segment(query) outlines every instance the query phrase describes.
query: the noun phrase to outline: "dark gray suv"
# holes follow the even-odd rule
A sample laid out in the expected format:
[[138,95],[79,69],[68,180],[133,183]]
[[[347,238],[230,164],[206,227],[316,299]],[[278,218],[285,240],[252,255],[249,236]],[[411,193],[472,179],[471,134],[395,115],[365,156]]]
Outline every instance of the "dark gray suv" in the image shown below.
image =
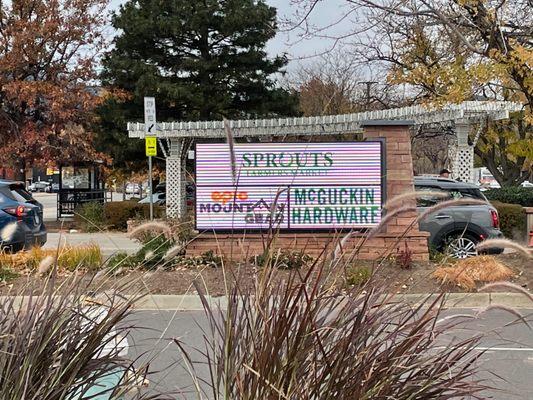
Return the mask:
[[[416,190],[435,191],[444,191],[449,195],[448,199],[454,199],[469,198],[487,201],[487,205],[466,205],[448,207],[431,214],[420,223],[420,229],[430,233],[429,244],[431,248],[445,252],[455,258],[466,258],[477,254],[475,247],[477,243],[485,239],[503,237],[499,227],[499,219],[497,211],[487,200],[478,187],[473,184],[459,182],[449,179],[417,176],[414,180]],[[425,209],[434,205],[444,200],[429,196],[422,196],[418,201],[417,206],[421,212]],[[489,253],[501,253],[503,249],[491,249]]]

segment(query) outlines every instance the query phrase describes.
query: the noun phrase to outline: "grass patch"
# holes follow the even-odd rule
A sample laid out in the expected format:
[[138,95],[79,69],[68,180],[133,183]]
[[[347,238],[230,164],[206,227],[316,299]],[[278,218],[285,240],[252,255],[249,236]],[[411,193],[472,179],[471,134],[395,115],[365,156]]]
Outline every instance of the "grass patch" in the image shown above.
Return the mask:
[[64,246],[59,249],[43,249],[39,247],[35,247],[27,251],[19,252],[14,254],[4,253],[0,254],[0,267],[7,268],[16,271],[28,270],[33,273],[42,261],[48,256],[56,257],[58,255],[57,265],[60,270],[73,271],[79,269],[93,271],[101,268],[103,261],[101,249],[95,244],[80,246]]
[[346,280],[348,285],[353,286],[361,286],[368,282],[372,275],[372,269],[368,266],[354,266],[347,271],[347,275]]
[[251,261],[261,268],[270,267],[285,270],[299,269],[308,265],[313,260],[312,257],[307,254],[303,251],[295,251],[287,249],[278,249],[273,252],[269,249],[258,256],[254,257]]
[[8,268],[0,267],[0,282],[5,283],[6,283],[16,278],[18,275],[16,272]]

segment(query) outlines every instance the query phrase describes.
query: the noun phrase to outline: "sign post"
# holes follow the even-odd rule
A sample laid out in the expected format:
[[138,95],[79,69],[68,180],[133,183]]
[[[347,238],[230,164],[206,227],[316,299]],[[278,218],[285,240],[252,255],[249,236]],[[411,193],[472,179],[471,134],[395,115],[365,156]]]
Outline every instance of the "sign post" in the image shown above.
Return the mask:
[[153,188],[152,165],[152,157],[157,155],[157,146],[156,127],[156,118],[155,97],[144,97],[144,109],[145,131],[145,145],[146,155],[148,156],[149,178],[149,193],[150,215],[150,220],[153,220]]

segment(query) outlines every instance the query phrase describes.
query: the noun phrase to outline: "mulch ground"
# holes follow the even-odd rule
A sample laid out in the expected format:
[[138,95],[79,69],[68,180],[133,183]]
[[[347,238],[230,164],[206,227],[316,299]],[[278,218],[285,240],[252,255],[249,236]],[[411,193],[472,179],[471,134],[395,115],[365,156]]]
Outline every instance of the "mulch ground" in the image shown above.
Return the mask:
[[[149,291],[153,294],[172,294],[177,295],[198,293],[194,281],[201,290],[213,296],[219,296],[225,293],[226,282],[231,282],[237,275],[244,290],[251,289],[254,281],[258,276],[258,270],[250,266],[233,266],[227,269],[208,267],[199,268],[187,267],[181,267],[171,271],[158,270],[154,271],[128,271],[107,280],[103,285],[108,287],[127,281],[133,282],[129,287],[130,291],[135,288]],[[389,291],[397,293],[434,293],[443,291],[450,292],[463,292],[466,290],[454,285],[442,285],[431,275],[439,265],[434,262],[415,263],[409,268],[401,268],[397,264],[389,263],[379,266],[368,262],[356,261],[358,266],[375,268],[375,279],[378,284],[386,286]],[[497,256],[498,260],[512,269],[515,274],[511,281],[526,288],[533,288],[533,260],[525,260],[514,253]],[[7,282],[3,282],[0,287],[0,294],[17,294],[40,291],[45,279],[34,275],[26,276],[21,275]],[[345,286],[344,271],[341,269],[330,275],[329,280],[339,286]],[[290,272],[285,270],[276,270],[274,278],[274,282],[282,282],[288,279]],[[101,283],[101,279],[93,280],[94,274],[88,273],[83,274],[79,273],[78,278],[86,282],[92,282],[97,285]],[[65,281],[73,276],[69,274],[62,274],[57,279],[56,286],[60,286]],[[303,277],[308,272],[308,268],[301,268],[298,272]],[[310,279],[315,279],[314,273]]]

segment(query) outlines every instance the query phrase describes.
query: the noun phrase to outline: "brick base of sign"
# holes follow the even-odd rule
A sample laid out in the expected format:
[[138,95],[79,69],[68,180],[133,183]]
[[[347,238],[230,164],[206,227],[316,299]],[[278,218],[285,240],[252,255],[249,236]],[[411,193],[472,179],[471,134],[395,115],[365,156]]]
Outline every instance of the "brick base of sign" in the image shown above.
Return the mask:
[[[342,253],[346,255],[353,253],[354,249],[358,249],[356,258],[364,260],[376,260],[391,256],[396,256],[404,252],[408,251],[414,261],[427,261],[429,257],[427,243],[428,234],[424,232],[408,233],[405,238],[399,239],[400,234],[381,233],[363,243],[364,235],[360,233],[355,233],[343,244]],[[228,260],[239,261],[248,260],[254,256],[263,253],[267,239],[266,235],[254,234],[239,235],[223,234],[201,234],[187,248],[187,256],[197,256],[211,250],[217,254],[223,256]],[[332,258],[342,238],[346,233],[333,234],[327,233],[322,234],[298,233],[281,233],[275,235],[271,248],[275,250],[282,249],[297,251],[302,251],[315,258],[321,257]]]

